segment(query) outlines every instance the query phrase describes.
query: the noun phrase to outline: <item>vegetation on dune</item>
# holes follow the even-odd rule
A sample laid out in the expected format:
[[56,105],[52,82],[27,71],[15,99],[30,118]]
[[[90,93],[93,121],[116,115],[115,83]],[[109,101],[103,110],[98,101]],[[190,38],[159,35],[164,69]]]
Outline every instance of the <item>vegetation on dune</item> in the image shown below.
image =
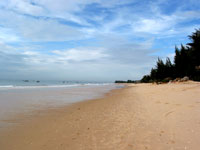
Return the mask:
[[186,76],[190,78],[191,80],[200,81],[200,29],[198,29],[189,36],[188,36],[191,41],[192,42],[185,45],[187,46],[181,45],[181,46],[180,50],[178,47],[175,47],[175,53],[174,62],[172,63],[168,57],[164,63],[159,57],[155,68],[151,69],[150,75],[145,75],[140,81],[145,83],[152,82],[167,82],[173,79],[177,78],[181,78]]

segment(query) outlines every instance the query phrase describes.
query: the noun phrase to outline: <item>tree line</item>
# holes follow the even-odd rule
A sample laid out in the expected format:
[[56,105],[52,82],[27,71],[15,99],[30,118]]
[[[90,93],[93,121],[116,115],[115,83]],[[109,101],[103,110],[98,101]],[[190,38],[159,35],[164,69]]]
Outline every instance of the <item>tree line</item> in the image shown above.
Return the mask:
[[176,79],[177,78],[181,78],[186,76],[195,81],[200,81],[200,29],[196,29],[192,34],[188,36],[191,42],[192,43],[188,43],[184,46],[183,44],[179,49],[176,45],[175,48],[175,54],[173,64],[169,58],[166,58],[166,59],[165,63],[162,59],[158,58],[157,62],[155,67],[151,69],[151,71],[149,75],[145,75],[141,80],[141,82],[146,82],[144,83],[153,82],[167,82],[170,80]]

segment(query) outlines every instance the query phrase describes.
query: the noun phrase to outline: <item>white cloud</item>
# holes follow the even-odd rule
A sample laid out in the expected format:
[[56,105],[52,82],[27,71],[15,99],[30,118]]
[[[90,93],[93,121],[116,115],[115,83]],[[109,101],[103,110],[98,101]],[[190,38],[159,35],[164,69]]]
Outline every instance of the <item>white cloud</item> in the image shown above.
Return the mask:
[[[200,17],[200,12],[196,11],[177,11],[170,15],[164,15],[157,11],[156,12],[153,18],[145,17],[141,18],[136,21],[132,23],[132,26],[133,32],[137,32],[151,34],[159,35],[160,36],[167,35],[182,34],[186,30],[179,30],[180,28],[184,29],[185,28],[187,30],[188,27],[190,28],[192,26],[190,26],[184,27],[179,27],[179,24],[190,21],[190,20],[199,19]],[[195,27],[194,23],[193,25],[192,24],[193,28]]]
[[[13,13],[13,12],[6,11],[0,10],[0,19],[2,20],[1,25],[5,26],[7,28],[1,28],[0,26],[0,32],[1,32],[5,33],[0,36],[0,39],[2,35],[2,39],[12,42],[13,40],[34,41],[59,41],[76,40],[84,38],[86,35],[82,33],[79,29],[66,25],[60,23],[55,20],[38,19]],[[11,18],[13,19],[8,19]],[[11,38],[6,38],[9,37]]]
[[96,48],[92,49],[88,48],[83,48],[85,49],[71,49],[63,51],[64,50],[60,51],[62,50],[55,50],[51,52],[55,54],[59,57],[59,60],[68,61],[76,61],[80,62],[85,61],[96,61],[103,58],[108,57],[108,55],[104,53],[104,50],[100,48]]
[[7,45],[4,41],[0,41],[0,52],[5,53],[11,54],[15,54],[17,50],[17,48]]
[[[124,26],[129,26],[133,28],[119,33],[122,34],[129,34],[143,35],[147,34],[164,35],[170,35],[177,34],[177,25],[182,22],[186,21],[193,18],[198,19],[200,12],[194,11],[186,11],[184,12],[179,10],[171,15],[165,15],[161,14],[160,10],[155,8],[159,7],[153,3],[150,7],[152,11],[154,17],[150,18],[148,14],[142,13],[138,16],[131,11],[130,8],[118,8],[114,9],[114,5],[115,6],[122,4],[126,4],[135,1],[129,1],[123,2],[118,0],[106,1],[94,0],[96,1],[88,0],[84,1],[78,0],[58,0],[55,4],[55,1],[51,0],[34,0],[30,1],[20,0],[9,0],[7,5],[2,3],[6,1],[1,1],[0,4],[6,7],[6,10],[1,10],[0,15],[0,19],[2,20],[2,24],[12,30],[14,32],[5,35],[4,32],[3,37],[9,36],[13,38],[3,38],[13,40],[19,39],[23,40],[44,41],[61,41],[74,40],[93,37],[94,38],[99,34],[115,33],[117,28]],[[80,15],[76,15],[72,12],[77,12],[81,13],[86,5],[94,2],[98,3],[103,7],[113,7],[112,12],[116,15],[108,21],[105,22],[103,21],[106,16],[104,13],[98,16],[88,16],[93,20],[100,24],[100,26],[95,26],[88,22],[87,17],[85,18]],[[87,26],[89,27],[81,27],[77,28],[72,26],[60,23],[53,18],[49,19],[38,19],[26,16],[21,15],[7,10],[8,8],[19,12],[36,16],[56,17],[66,19],[66,20],[75,22],[81,25]]]
[[22,53],[25,55],[31,56],[35,56],[39,55],[39,53],[34,51],[26,51]]
[[[125,79],[129,78],[133,79],[135,78],[139,79],[143,72],[148,72],[147,68],[149,68],[154,57],[148,55],[151,51],[148,50],[149,46],[149,41],[139,44],[128,44],[126,40],[123,42],[115,44],[119,39],[115,37],[116,38],[109,39],[113,41],[113,43],[105,43],[104,47],[83,47],[71,49],[63,50],[55,50],[50,53],[44,53],[36,51],[22,47],[15,48],[4,43],[1,43],[0,50],[3,49],[3,51],[0,51],[1,59],[0,63],[1,63],[0,69],[6,73],[1,74],[0,78],[7,77],[13,78],[13,72],[15,72],[15,78],[23,79],[24,77],[28,77],[32,79],[58,79],[56,78],[74,80],[78,79],[83,80],[106,80]],[[62,75],[61,73],[56,74],[54,73],[62,71]],[[104,40],[109,40],[108,38]]]
[[[45,77],[45,75],[51,78],[60,78],[58,77],[73,79],[93,79],[97,78],[110,79],[129,79],[139,78],[144,74],[148,73],[150,68],[153,66],[157,56],[152,56],[153,51],[152,48],[154,44],[154,38],[162,40],[162,38],[178,36],[182,37],[192,32],[194,27],[198,27],[198,23],[184,26],[183,23],[200,18],[200,12],[196,11],[187,11],[179,9],[171,14],[163,14],[159,7],[158,3],[147,3],[153,5],[136,5],[132,7],[120,7],[119,5],[135,2],[131,0],[124,1],[118,0],[62,0],[2,0],[0,3],[1,8],[0,11],[0,41],[1,39],[0,47],[1,63],[0,68],[7,71],[12,77],[13,71],[18,72],[18,75]],[[44,53],[37,49],[43,49],[43,44],[48,45],[50,41],[55,41],[52,45],[57,42],[68,41],[69,45],[60,44],[56,50],[50,46],[44,46],[44,51],[48,49],[48,52]],[[87,12],[91,10],[85,10],[87,5],[94,3],[98,4],[103,13]],[[21,46],[10,46],[9,43],[17,43]],[[59,75],[54,75],[56,71]],[[41,46],[38,42],[42,42]],[[74,47],[70,49],[66,47]]]
[[[96,3],[105,8],[114,8],[115,6],[127,4],[133,2],[132,0],[123,1],[117,0],[109,0],[111,1],[103,0],[57,0],[56,2],[53,0],[32,0],[28,1],[24,0],[8,0],[6,1],[4,0],[0,2],[0,6],[2,6],[8,10],[10,10],[15,11],[19,13],[31,15],[36,16],[55,17],[64,19],[66,20],[75,22],[82,25],[90,25],[88,22],[79,16],[72,14],[75,12],[81,12],[87,5]],[[101,18],[101,16],[96,16],[96,18]]]
[[33,15],[38,15],[45,12],[42,11],[44,11],[42,7],[35,5],[31,4],[30,1],[24,0],[8,0],[6,5],[3,5],[7,8],[10,9],[23,13]]
[[140,21],[133,25],[133,28],[134,32],[141,32],[154,34],[158,34],[163,31],[168,30],[172,27],[172,24],[174,24],[170,18],[160,18],[158,19],[141,19]]
[[27,21],[22,24],[24,25],[19,26],[19,28],[23,37],[34,41],[58,41],[77,40],[83,38],[84,36],[79,30],[69,26],[60,24],[54,21],[42,20],[38,20],[30,19],[32,20],[27,20]]
[[2,27],[0,27],[0,41],[9,42],[15,42],[20,40],[20,37],[15,34],[13,30],[13,29]]

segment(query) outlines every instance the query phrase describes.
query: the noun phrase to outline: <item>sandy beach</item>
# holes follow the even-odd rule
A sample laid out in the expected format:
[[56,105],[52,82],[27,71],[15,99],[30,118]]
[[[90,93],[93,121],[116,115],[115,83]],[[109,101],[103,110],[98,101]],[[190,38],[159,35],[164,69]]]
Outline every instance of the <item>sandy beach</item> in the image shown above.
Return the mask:
[[[200,83],[189,81],[191,82],[155,85],[149,84],[131,84],[127,87],[122,89],[116,89],[105,95],[104,98],[75,103],[69,106],[39,111],[27,119],[22,119],[20,123],[14,127],[0,132],[0,149],[3,150],[148,150],[199,150],[200,136]],[[23,115],[18,117],[24,118]]]

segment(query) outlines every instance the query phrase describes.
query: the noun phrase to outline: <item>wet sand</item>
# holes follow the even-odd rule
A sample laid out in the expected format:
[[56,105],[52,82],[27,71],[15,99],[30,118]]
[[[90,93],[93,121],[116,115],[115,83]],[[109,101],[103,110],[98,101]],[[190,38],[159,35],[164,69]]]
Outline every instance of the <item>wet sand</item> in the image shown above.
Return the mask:
[[200,136],[200,83],[192,82],[186,82],[188,83],[166,84],[161,85],[143,84],[133,84],[126,88],[115,90],[107,94],[104,98],[76,103],[70,106],[57,108],[38,112],[33,116],[23,120],[16,126],[0,132],[0,149],[5,150],[91,150],[144,150],[148,149],[155,150],[199,150]]
[[5,120],[10,120],[10,118],[14,118],[16,123],[18,118],[18,117],[15,116],[19,114],[32,115],[32,111],[34,113],[38,110],[45,110],[51,108],[56,108],[62,106],[71,105],[69,104],[75,103],[86,100],[89,100],[102,97],[111,90],[114,89],[119,88],[121,87],[113,84],[108,84],[106,85],[81,85],[77,86],[61,87],[50,87],[46,86],[42,87],[36,87],[38,86],[33,87],[29,86],[25,87],[16,87],[5,89],[0,88],[0,130],[5,127],[10,126],[12,126],[12,121],[7,121]]

